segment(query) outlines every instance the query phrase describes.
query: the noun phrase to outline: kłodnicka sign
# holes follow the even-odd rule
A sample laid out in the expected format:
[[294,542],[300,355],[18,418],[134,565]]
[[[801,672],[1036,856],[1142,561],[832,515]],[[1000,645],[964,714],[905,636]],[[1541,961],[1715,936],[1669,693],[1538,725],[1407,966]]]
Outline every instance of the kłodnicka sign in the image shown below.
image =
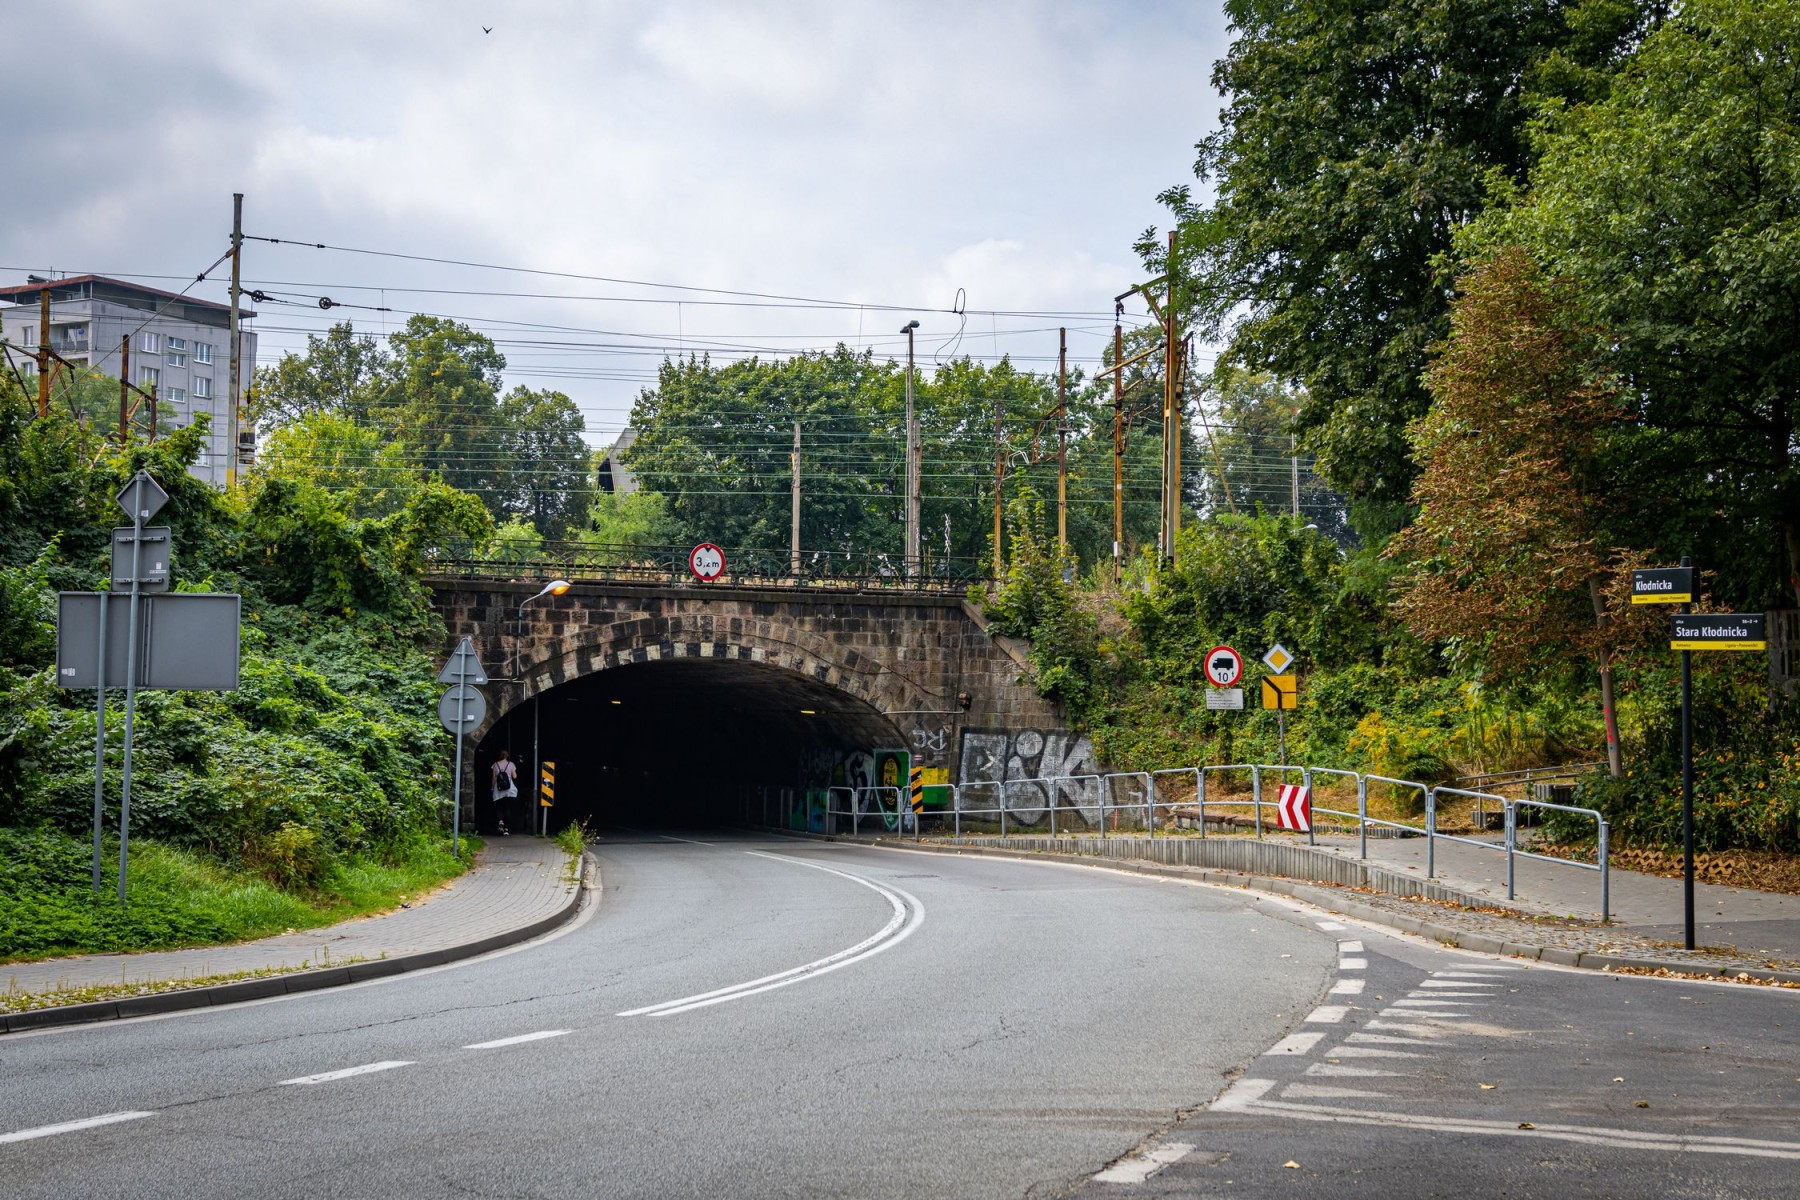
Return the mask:
[[1632,571],[1632,604],[1661,603],[1692,603],[1694,568],[1679,568],[1643,569]]
[[1751,614],[1681,614],[1671,616],[1671,648],[1677,650],[1766,651],[1765,614]]

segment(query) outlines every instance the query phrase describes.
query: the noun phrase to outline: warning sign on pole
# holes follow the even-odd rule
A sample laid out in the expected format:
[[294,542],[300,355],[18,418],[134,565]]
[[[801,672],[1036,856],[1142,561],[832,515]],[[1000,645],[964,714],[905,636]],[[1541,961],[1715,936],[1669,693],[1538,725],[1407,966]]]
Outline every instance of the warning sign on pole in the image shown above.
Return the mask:
[[1299,832],[1310,832],[1310,800],[1309,787],[1302,785],[1282,785],[1279,791],[1278,808],[1278,824],[1281,829]]
[[1296,675],[1266,675],[1262,681],[1262,705],[1264,709],[1288,710],[1297,708],[1298,682]]
[[555,781],[555,771],[556,765],[554,761],[544,761],[540,769],[540,806],[547,808],[553,806]]

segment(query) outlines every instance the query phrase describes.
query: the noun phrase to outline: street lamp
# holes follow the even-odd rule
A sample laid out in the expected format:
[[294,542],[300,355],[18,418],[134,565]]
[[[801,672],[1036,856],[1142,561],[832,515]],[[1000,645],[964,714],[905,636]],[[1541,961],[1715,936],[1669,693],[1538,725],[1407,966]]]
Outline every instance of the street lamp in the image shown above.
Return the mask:
[[904,573],[909,580],[918,576],[920,567],[920,529],[921,517],[920,494],[921,471],[919,434],[914,412],[914,333],[920,324],[915,318],[900,329],[908,337],[908,356],[905,386],[905,440]]
[[[520,644],[523,640],[524,626],[524,610],[527,605],[546,596],[560,596],[568,592],[573,585],[565,579],[558,578],[546,583],[540,591],[521,602],[518,608],[518,635],[515,640],[515,664],[512,674],[519,677]],[[541,774],[541,762],[539,756],[539,726],[540,700],[533,696],[533,732],[531,770],[533,775]],[[547,831],[547,813],[540,804],[538,815],[540,819],[540,834]],[[528,794],[537,795],[534,788]],[[532,824],[528,817],[527,830]]]

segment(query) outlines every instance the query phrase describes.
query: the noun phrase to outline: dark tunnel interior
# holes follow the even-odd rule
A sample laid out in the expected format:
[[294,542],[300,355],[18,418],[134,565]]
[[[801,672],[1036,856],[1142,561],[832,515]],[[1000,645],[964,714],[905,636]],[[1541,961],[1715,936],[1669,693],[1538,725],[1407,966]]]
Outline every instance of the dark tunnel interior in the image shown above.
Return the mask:
[[[511,709],[486,734],[475,753],[475,824],[484,835],[495,833],[501,818],[513,832],[533,829],[543,819],[551,833],[578,819],[597,829],[719,826],[740,822],[747,790],[814,787],[827,782],[832,763],[850,751],[902,746],[901,733],[878,710],[851,695],[787,669],[751,661],[679,659],[617,666],[557,686]],[[490,767],[504,747],[518,766],[519,799],[497,803],[491,799]],[[535,798],[539,763],[554,764],[554,802],[540,811]]]

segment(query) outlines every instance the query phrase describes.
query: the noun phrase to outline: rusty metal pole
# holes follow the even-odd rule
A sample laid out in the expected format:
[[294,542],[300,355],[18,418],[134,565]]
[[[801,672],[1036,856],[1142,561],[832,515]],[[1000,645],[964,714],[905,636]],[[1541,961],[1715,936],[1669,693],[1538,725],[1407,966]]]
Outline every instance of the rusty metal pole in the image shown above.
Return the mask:
[[996,454],[993,537],[993,573],[996,583],[1001,578],[1003,567],[1002,545],[1003,525],[1003,501],[1002,494],[1005,471],[1005,453],[1003,435],[1003,393],[996,393],[995,405],[994,432]]
[[1066,327],[1059,329],[1058,408],[1058,549],[1066,552],[1068,543],[1067,532],[1067,464],[1066,459],[1068,426],[1066,390]]
[[801,475],[802,431],[801,422],[795,420],[791,462],[791,534],[790,573],[798,583],[801,570]]
[[126,335],[122,338],[121,351],[121,366],[119,404],[119,438],[121,446],[126,445],[128,438],[128,423],[129,417],[128,398],[130,389],[129,380],[130,357],[129,350],[130,336]]
[[38,373],[38,415],[40,419],[47,418],[49,409],[50,381],[50,321],[51,291],[46,287],[40,292],[40,325],[37,357]]
[[240,298],[243,194],[237,192],[233,197],[233,222],[231,238],[231,262],[229,326],[228,405],[226,417],[226,483],[228,487],[235,483],[238,458],[237,446],[240,394],[241,355]]
[[1113,396],[1114,417],[1113,426],[1113,484],[1113,581],[1115,588],[1122,584],[1122,469],[1123,447],[1122,364],[1123,359],[1122,334],[1122,304],[1116,301]]

